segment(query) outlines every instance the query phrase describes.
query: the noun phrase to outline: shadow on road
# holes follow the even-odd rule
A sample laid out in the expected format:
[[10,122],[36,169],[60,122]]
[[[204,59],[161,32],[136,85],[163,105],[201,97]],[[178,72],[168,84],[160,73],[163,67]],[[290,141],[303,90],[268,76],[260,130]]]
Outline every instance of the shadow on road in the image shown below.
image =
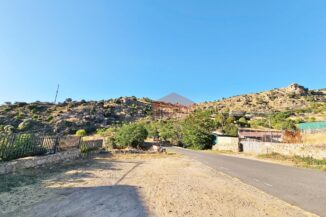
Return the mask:
[[46,201],[42,201],[32,206],[26,207],[12,213],[7,213],[5,217],[13,216],[54,217],[65,217],[69,216],[88,217],[116,216],[133,217],[144,217],[149,216],[147,211],[143,204],[143,202],[140,197],[137,187],[125,185],[115,185],[113,186],[87,187],[68,188],[58,189],[57,196]]

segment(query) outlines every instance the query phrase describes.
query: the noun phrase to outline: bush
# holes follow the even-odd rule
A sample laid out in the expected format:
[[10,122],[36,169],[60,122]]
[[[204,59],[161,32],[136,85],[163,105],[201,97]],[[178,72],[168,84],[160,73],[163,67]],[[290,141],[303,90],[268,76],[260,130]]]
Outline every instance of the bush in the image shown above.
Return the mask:
[[118,131],[118,128],[116,127],[111,127],[107,129],[98,129],[96,133],[97,134],[103,137],[104,137],[105,144],[104,148],[107,150],[110,150],[116,148],[116,135]]
[[274,129],[283,130],[295,130],[297,129],[296,124],[294,120],[289,119],[292,114],[291,112],[278,112],[269,117],[271,122],[271,124]]
[[237,136],[238,134],[238,127],[236,125],[232,124],[230,125],[225,125],[227,126],[223,127],[223,131],[226,135],[233,136]]
[[174,145],[181,145],[182,143],[182,127],[179,122],[171,122],[171,121],[162,124],[159,130],[159,137],[163,139],[163,141],[167,141],[173,144]]
[[86,136],[87,134],[86,130],[82,129],[81,129],[77,131],[76,130],[76,135],[79,136]]
[[148,134],[147,130],[142,125],[138,124],[126,124],[122,126],[117,133],[116,138],[116,142],[118,147],[122,148],[129,147],[138,148],[144,141],[147,138]]
[[214,141],[214,137],[211,132],[214,130],[215,126],[214,122],[211,118],[209,112],[198,112],[187,117],[182,123],[182,133],[183,139],[182,137],[183,144],[185,144],[187,148],[196,149],[208,149],[212,147]]
[[3,129],[6,133],[10,134],[14,132],[15,131],[15,127],[11,125],[7,125],[3,127]]
[[31,121],[29,120],[25,120],[18,125],[18,130],[26,130],[30,127]]
[[150,122],[152,123],[148,123],[143,126],[146,128],[146,129],[148,133],[148,137],[151,138],[158,138],[159,136],[158,126],[156,122]]
[[72,102],[72,99],[70,98],[68,98],[63,102],[68,103]]

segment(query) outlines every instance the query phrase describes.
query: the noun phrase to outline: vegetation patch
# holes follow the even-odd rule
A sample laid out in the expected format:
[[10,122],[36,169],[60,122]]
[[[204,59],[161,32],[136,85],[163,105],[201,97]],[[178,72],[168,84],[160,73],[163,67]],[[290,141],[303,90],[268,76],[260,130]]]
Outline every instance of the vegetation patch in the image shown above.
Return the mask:
[[309,168],[319,169],[325,171],[326,171],[326,159],[321,160],[312,158],[312,157],[291,156],[288,156],[277,153],[273,153],[269,154],[264,154],[258,155],[259,158],[276,160],[279,161],[287,161],[293,163],[297,166]]

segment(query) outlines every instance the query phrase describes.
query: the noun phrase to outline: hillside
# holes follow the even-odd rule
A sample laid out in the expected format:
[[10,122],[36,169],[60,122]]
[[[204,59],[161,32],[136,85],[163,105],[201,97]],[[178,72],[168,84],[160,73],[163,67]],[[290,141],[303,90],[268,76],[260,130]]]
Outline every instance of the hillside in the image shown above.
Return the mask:
[[122,97],[117,99],[104,100],[100,101],[73,101],[69,99],[62,103],[57,104],[42,102],[26,103],[22,102],[10,103],[0,106],[0,132],[10,131],[17,132],[43,131],[47,133],[54,133],[71,134],[80,129],[85,129],[89,132],[92,132],[98,128],[105,127],[114,124],[125,122],[131,122],[152,115],[151,101],[146,99],[138,99],[135,97]]
[[208,109],[213,109],[221,112],[242,113],[251,114],[252,116],[268,114],[272,113],[289,111],[296,112],[298,117],[305,119],[309,119],[310,118],[318,120],[326,120],[326,89],[316,90],[310,90],[298,84],[293,84],[284,88],[275,89],[258,93],[236,96],[216,101],[198,104],[195,108]]
[[[69,98],[64,102],[56,104],[44,102],[24,103],[25,102],[7,103],[4,105],[0,105],[0,132],[25,132],[40,131],[48,133],[71,134],[75,133],[79,129],[84,129],[88,132],[93,132],[99,128],[104,128],[112,125],[131,122],[149,117],[153,119],[179,119],[185,117],[192,111],[200,109],[211,110],[216,114],[221,113],[226,117],[231,116],[227,121],[232,125],[250,127],[272,127],[278,129],[286,128],[300,122],[319,121],[326,121],[326,89],[314,90],[310,90],[297,84],[293,84],[287,87],[258,93],[236,96],[212,102],[196,104],[191,107],[183,106],[180,103],[176,104],[166,103],[159,101],[152,101],[149,99],[139,99],[135,97],[121,97],[117,99],[104,100],[100,101],[73,101]],[[231,130],[235,132],[234,126]],[[177,99],[183,99],[178,96]]]

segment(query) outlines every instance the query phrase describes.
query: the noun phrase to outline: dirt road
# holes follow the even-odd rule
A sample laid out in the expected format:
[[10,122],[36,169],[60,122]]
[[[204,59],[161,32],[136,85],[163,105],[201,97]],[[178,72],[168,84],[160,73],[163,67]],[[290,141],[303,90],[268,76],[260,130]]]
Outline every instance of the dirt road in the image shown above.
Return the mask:
[[0,216],[64,217],[81,216],[162,216],[191,216],[195,217],[202,216],[249,216],[253,217],[268,216],[312,216],[312,215],[288,204],[224,174],[216,171],[200,163],[178,155],[119,155],[114,157],[102,156],[92,160],[82,160],[59,167],[25,171],[24,174],[18,174],[1,178],[0,193]]

